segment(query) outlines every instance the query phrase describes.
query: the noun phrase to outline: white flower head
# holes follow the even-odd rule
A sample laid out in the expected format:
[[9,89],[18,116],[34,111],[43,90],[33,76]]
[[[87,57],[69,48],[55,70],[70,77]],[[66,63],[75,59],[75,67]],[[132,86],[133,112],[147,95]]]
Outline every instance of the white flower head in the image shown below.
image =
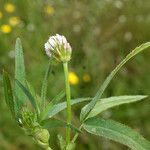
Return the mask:
[[49,57],[53,57],[57,60],[63,62],[68,62],[71,58],[72,49],[70,45],[67,41],[65,37],[62,35],[57,34],[54,36],[50,36],[48,40],[45,44],[45,49],[46,53]]

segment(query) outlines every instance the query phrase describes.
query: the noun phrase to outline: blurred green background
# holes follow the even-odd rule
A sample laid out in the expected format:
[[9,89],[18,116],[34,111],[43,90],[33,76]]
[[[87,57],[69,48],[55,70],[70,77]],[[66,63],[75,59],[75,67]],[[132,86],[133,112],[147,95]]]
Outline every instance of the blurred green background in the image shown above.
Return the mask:
[[[0,150],[40,150],[29,137],[27,137],[11,118],[8,110],[4,101],[4,97],[1,71],[4,67],[11,75],[11,78],[14,79],[14,47],[16,38],[20,37],[22,41],[25,54],[25,61],[28,81],[33,84],[37,92],[40,92],[41,85],[45,70],[48,63],[48,58],[45,54],[44,49],[44,44],[47,40],[49,36],[57,33],[65,35],[72,46],[73,50],[72,59],[70,65],[70,70],[79,81],[72,85],[72,97],[90,96],[94,96],[98,88],[112,69],[134,48],[144,42],[150,41],[150,0],[54,0],[0,0]],[[150,51],[147,50],[126,65],[113,80],[104,95],[106,97],[116,95],[125,95],[142,94],[149,95],[150,89]],[[101,116],[105,118],[110,118],[121,122],[130,126],[142,134],[146,138],[150,141],[150,97],[145,100],[137,103],[120,106],[105,112]],[[84,133],[78,140],[77,149],[84,150],[127,150],[128,148],[114,142]],[[64,87],[63,74],[63,70],[61,65],[56,65],[53,69],[49,82],[48,95],[49,100]],[[52,130],[50,143],[54,149],[58,149],[57,137],[58,130]],[[82,105],[73,108],[74,113],[73,122],[78,125],[78,116]],[[65,111],[60,116],[64,119]],[[63,129],[60,130],[63,134]]]

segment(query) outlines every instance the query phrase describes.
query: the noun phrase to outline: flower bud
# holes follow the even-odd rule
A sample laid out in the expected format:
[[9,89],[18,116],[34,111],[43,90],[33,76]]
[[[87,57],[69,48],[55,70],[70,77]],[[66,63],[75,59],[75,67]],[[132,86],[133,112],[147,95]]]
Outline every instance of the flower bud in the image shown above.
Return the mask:
[[67,62],[71,59],[71,55],[72,51],[70,44],[67,42],[66,38],[62,35],[57,34],[54,36],[50,36],[48,41],[45,44],[45,48],[46,54],[50,57],[52,57],[56,59],[57,61],[62,62]]
[[33,136],[38,145],[44,148],[48,148],[49,146],[49,141],[50,135],[48,130],[46,129],[36,128],[34,132],[34,136]]
[[31,128],[35,126],[37,120],[36,115],[32,112],[26,109],[24,109],[23,111],[22,109],[21,116],[19,119],[19,124],[24,128]]

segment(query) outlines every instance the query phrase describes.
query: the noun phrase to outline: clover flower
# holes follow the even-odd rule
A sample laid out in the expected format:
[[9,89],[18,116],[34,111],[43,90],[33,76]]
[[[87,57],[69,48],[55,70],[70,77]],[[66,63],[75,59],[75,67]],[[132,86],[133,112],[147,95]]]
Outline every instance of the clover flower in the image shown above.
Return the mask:
[[67,62],[71,59],[71,55],[72,51],[70,44],[67,42],[66,38],[62,35],[57,34],[54,36],[50,36],[48,41],[45,44],[45,48],[46,54],[50,57],[52,57],[56,59],[57,61],[62,62]]

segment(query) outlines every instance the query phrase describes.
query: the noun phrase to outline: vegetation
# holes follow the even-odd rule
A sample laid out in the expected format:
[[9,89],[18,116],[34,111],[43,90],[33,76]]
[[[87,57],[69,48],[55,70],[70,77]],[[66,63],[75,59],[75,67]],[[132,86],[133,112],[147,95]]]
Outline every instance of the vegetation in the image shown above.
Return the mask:
[[[39,123],[42,128],[34,129],[34,132],[25,129],[26,134],[31,133],[38,145],[45,147],[49,144],[52,149],[56,149],[60,146],[56,139],[59,139],[62,148],[65,143],[60,135],[57,137],[58,134],[65,136],[64,128],[53,128],[54,126],[59,127],[64,127],[71,132],[71,136],[68,141],[77,142],[77,148],[82,149],[110,149],[114,150],[126,149],[126,147],[109,140],[96,136],[92,137],[87,132],[105,137],[123,144],[133,149],[149,149],[149,142],[141,137],[138,133],[149,139],[149,98],[146,98],[149,92],[149,70],[148,68],[149,52],[136,57],[136,60],[128,63],[121,71],[119,77],[113,79],[110,85],[108,85],[112,79],[124,64],[132,57],[143,50],[149,47],[149,43],[146,43],[133,50],[106,79],[103,84],[102,82],[109,72],[128,52],[123,50],[129,50],[142,43],[149,41],[149,30],[148,26],[149,22],[149,0],[143,2],[139,0],[135,2],[126,0],[122,1],[92,1],[87,3],[86,1],[48,1],[44,2],[36,1],[21,1],[16,0],[9,2],[1,1],[0,12],[0,62],[1,68],[7,70],[0,74],[0,85],[1,102],[0,109],[1,113],[8,112],[1,115],[0,124],[1,131],[0,136],[0,149],[12,149],[40,149],[30,138],[24,135],[22,131],[11,118],[5,103],[4,102],[4,96],[14,118],[20,126],[24,129],[28,128],[34,121],[33,127]],[[65,35],[69,41],[73,50],[71,63],[69,63],[68,80],[71,87],[72,107],[73,107],[71,124],[66,122],[66,108],[64,86],[64,78],[62,66],[55,61],[49,62],[44,53],[44,44],[48,36],[48,32],[51,35],[58,33]],[[22,49],[19,38],[16,43],[16,50],[14,51],[14,46],[15,40],[18,36],[22,39],[25,54],[26,74],[25,71]],[[109,120],[110,116],[114,120],[121,122],[138,130],[136,132],[125,126],[119,123]],[[121,104],[143,100],[145,98],[145,102],[139,102],[135,104],[121,105]],[[41,90],[42,80],[45,70],[47,70],[43,81],[42,92]],[[13,61],[15,55],[15,77],[14,72]],[[101,86],[95,97],[93,97],[100,84]],[[47,140],[40,138],[42,132]],[[11,83],[7,72],[9,72],[12,82]],[[20,115],[25,122],[20,122]],[[5,87],[5,96],[2,88]],[[43,141],[45,145],[44,146],[39,142]],[[48,116],[52,118],[46,121]],[[124,140],[127,136],[129,140]],[[4,82],[2,82],[2,73],[3,77]],[[12,93],[9,89],[13,88]],[[47,97],[45,97],[46,93],[47,88]],[[39,103],[44,100],[43,104]],[[77,106],[72,105],[78,103]],[[108,109],[116,106],[116,108]],[[78,130],[79,125],[82,125]],[[81,108],[81,115],[79,113]],[[80,122],[78,117],[80,115]]]

